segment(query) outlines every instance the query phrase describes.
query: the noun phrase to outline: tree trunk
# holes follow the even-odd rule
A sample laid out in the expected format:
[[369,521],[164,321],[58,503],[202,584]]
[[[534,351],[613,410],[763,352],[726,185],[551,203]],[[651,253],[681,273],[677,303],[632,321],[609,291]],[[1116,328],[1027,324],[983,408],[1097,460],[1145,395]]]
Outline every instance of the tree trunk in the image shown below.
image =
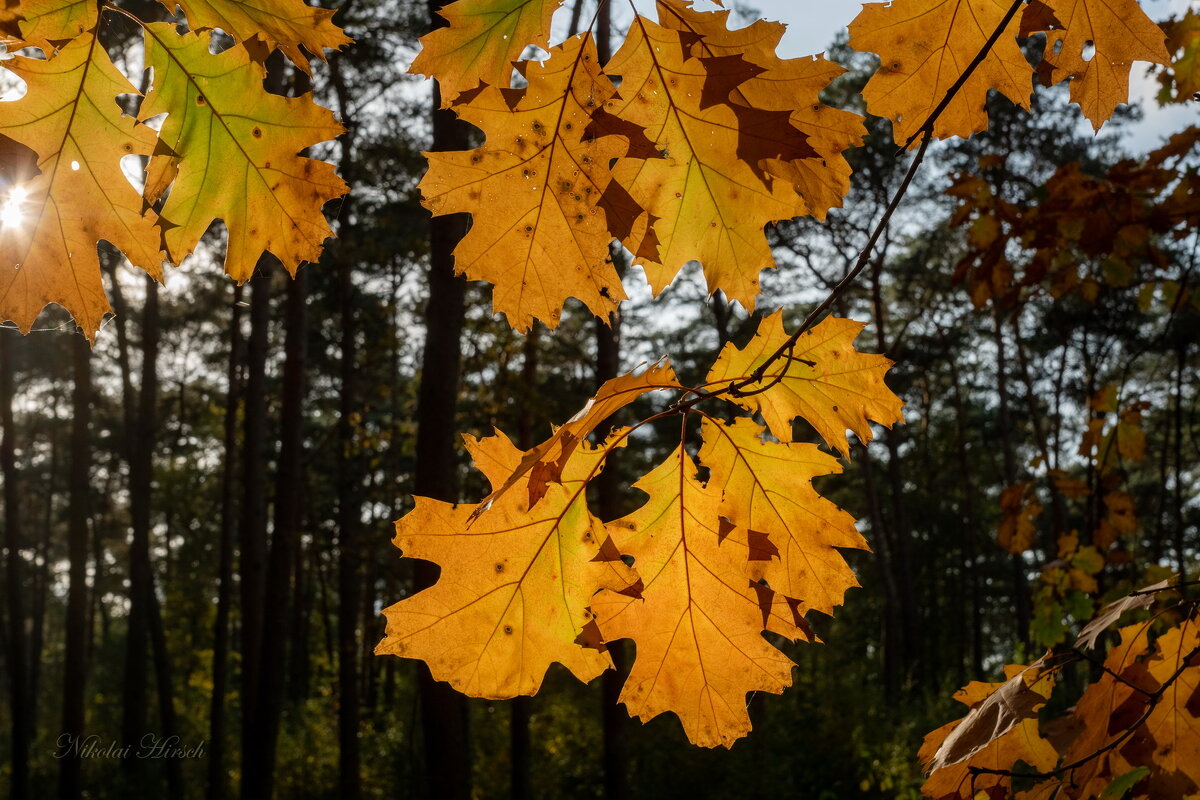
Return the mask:
[[84,733],[87,629],[87,570],[89,527],[91,386],[91,351],[87,340],[80,336],[72,340],[74,389],[72,399],[73,414],[70,447],[68,528],[69,585],[67,607],[62,698],[62,723],[58,743],[67,745],[59,761],[59,800],[79,800],[82,796],[82,759],[79,750],[70,744],[81,744]]
[[212,692],[210,708],[209,753],[206,799],[222,800],[227,792],[225,762],[225,708],[228,680],[229,622],[232,599],[232,573],[234,540],[237,527],[236,486],[237,434],[241,354],[241,312],[243,289],[239,284],[234,290],[230,316],[230,342],[227,366],[227,390],[224,414],[223,440],[224,460],[221,479],[221,521],[219,549],[217,607],[213,635]]
[[[921,674],[919,628],[917,617],[918,603],[914,586],[913,566],[910,553],[911,531],[908,524],[904,493],[904,474],[899,449],[900,434],[894,427],[884,430],[884,440],[889,454],[887,468],[892,516],[891,522],[892,544],[891,558],[896,584],[900,630],[900,645],[906,677],[920,678]],[[894,356],[886,333],[887,319],[882,298],[882,257],[873,262],[871,272],[871,290],[879,352]]]
[[[466,214],[433,217],[430,222],[429,293],[425,312],[426,334],[417,407],[418,432],[416,445],[415,494],[453,502],[457,501],[455,442],[458,391],[461,362],[460,342],[464,316],[465,281],[453,273],[453,249],[466,231]],[[470,796],[471,774],[466,700],[446,684],[435,682],[423,661],[418,666],[426,777],[430,796],[443,800],[466,800]],[[431,151],[466,150],[469,146],[469,128],[449,111],[440,109],[440,92],[434,86]],[[418,591],[435,583],[440,569],[430,562],[418,561],[414,567],[414,589]],[[447,24],[437,12],[445,3],[441,0],[427,0],[432,29]]]
[[[1002,467],[1006,486],[1016,483],[1016,461],[1011,439],[1011,418],[1009,408],[1007,353],[999,313],[993,312],[993,331],[997,352],[997,386],[999,398],[998,419],[1002,442]],[[1024,645],[1028,645],[1029,628],[1031,616],[1030,602],[1023,561],[1021,555],[1012,555],[1011,562],[1015,610],[1018,639]]]
[[255,724],[262,681],[261,662],[266,569],[267,510],[266,505],[267,442],[266,427],[267,420],[266,364],[271,318],[270,296],[272,275],[270,262],[264,257],[260,259],[254,276],[251,280],[250,329],[247,351],[243,446],[243,508],[239,534],[240,544],[239,572],[241,583],[241,704],[243,716],[241,797],[245,800],[265,800],[254,792],[260,791],[260,744]]
[[7,553],[5,577],[8,620],[8,655],[11,722],[11,761],[10,794],[13,800],[28,800],[30,795],[29,770],[29,743],[33,731],[28,673],[28,656],[25,605],[24,564],[21,552],[25,544],[21,528],[19,480],[15,456],[15,433],[13,403],[15,391],[14,332],[0,329],[0,454],[0,473],[3,479],[5,542]]

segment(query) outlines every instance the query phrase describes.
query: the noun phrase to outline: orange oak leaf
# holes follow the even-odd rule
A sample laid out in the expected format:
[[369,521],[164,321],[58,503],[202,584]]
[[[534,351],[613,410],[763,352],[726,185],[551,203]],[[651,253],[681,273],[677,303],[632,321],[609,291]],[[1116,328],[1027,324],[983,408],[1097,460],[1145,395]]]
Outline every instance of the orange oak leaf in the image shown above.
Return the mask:
[[[857,50],[880,54],[881,66],[862,90],[869,112],[893,120],[893,135],[898,144],[913,138],[986,43],[1011,7],[1009,0],[896,0],[888,3],[867,3],[850,25],[850,46]],[[935,122],[931,132],[935,138],[966,137],[987,129],[988,119],[985,104],[988,91],[994,88],[1025,109],[1029,109],[1032,92],[1029,66],[1015,40],[1022,19],[1014,15],[1002,35]]]
[[813,426],[829,446],[849,455],[848,428],[864,443],[872,440],[871,420],[888,427],[902,419],[902,402],[885,386],[884,375],[894,363],[884,356],[859,353],[852,344],[866,324],[830,316],[808,331],[785,356],[775,360],[760,377],[754,373],[789,340],[779,311],[763,319],[753,339],[742,349],[728,343],[707,376],[707,385],[719,387],[758,378],[728,399],[752,412],[761,413],[773,435],[782,441],[792,442],[792,421],[800,417]]
[[1033,667],[1005,666],[1008,681],[1001,683],[972,682],[953,695],[956,700],[982,712],[943,726],[927,734],[917,756],[925,765],[937,765],[937,755],[942,748],[958,728],[974,720],[987,719],[989,710],[999,712],[1004,706],[1002,699],[988,700],[1009,687],[1003,699],[1018,698],[1015,707],[1009,707],[999,727],[1005,731],[980,748],[969,747],[971,756],[933,770],[921,788],[922,794],[936,800],[950,800],[954,798],[1009,797],[1011,779],[1006,776],[990,774],[971,775],[971,767],[1005,770],[1020,760],[1039,770],[1047,770],[1055,765],[1058,755],[1053,746],[1040,735],[1034,711],[1049,698],[1052,683],[1049,675],[1027,673]]
[[167,227],[163,236],[170,258],[177,264],[190,254],[214,220],[223,219],[228,233],[226,271],[239,282],[249,279],[262,253],[274,254],[293,275],[301,262],[318,260],[324,240],[333,235],[322,211],[323,204],[349,191],[330,164],[296,155],[304,148],[339,135],[343,130],[329,111],[311,102],[310,96],[288,98],[267,93],[262,86],[266,71],[239,45],[212,56],[209,33],[178,35],[173,24],[156,23],[145,26],[147,62],[154,70],[154,83],[138,114],[143,121],[166,112],[157,149],[148,169],[146,196],[153,203],[170,187],[160,214]]
[[1143,661],[1148,649],[1147,624],[1143,623],[1120,628],[1120,643],[1109,651],[1104,662],[1106,670],[1096,681],[1089,685],[1074,708],[1071,715],[1078,732],[1063,753],[1063,763],[1072,763],[1103,750],[1098,757],[1091,759],[1072,772],[1071,779],[1072,788],[1068,796],[1081,798],[1098,797],[1112,779],[1130,771],[1133,767],[1122,754],[1120,749],[1103,749],[1143,715],[1147,701],[1147,693],[1157,689],[1157,681],[1149,674]]
[[0,0],[0,44],[11,50],[19,49],[21,41],[20,21],[22,17],[18,0]]
[[[755,67],[753,75],[736,85],[727,95],[731,106],[789,113],[790,125],[807,137],[807,143],[815,152],[811,157],[787,160],[776,157],[761,158],[756,166],[777,178],[791,183],[806,206],[799,214],[811,214],[823,220],[830,208],[839,207],[850,188],[851,169],[843,152],[861,144],[866,133],[862,116],[820,103],[819,94],[834,79],[845,72],[844,68],[821,57],[781,59],[775,53],[787,26],[761,19],[744,28],[729,30],[729,10],[701,13],[678,2],[659,3],[659,17],[664,27],[694,33],[699,37],[691,49],[696,56],[742,56]],[[744,126],[739,135],[746,136],[748,126]],[[769,118],[778,126],[779,118]]]
[[[1163,692],[1161,701],[1153,709],[1135,739],[1143,732],[1154,746],[1145,761],[1135,761],[1134,765],[1152,766],[1147,788],[1151,797],[1180,797],[1194,795],[1200,788],[1200,652],[1200,625],[1195,618],[1188,618],[1158,639],[1155,654],[1146,664],[1148,671],[1160,686],[1175,678]],[[1135,741],[1129,749],[1136,749],[1139,743]]]
[[646,722],[667,711],[677,713],[690,740],[699,746],[730,746],[751,728],[746,708],[746,694],[755,690],[778,694],[791,683],[792,661],[763,637],[764,628],[793,639],[811,638],[804,629],[797,627],[788,604],[768,588],[745,577],[747,561],[768,558],[770,551],[750,533],[720,518],[721,490],[698,482],[695,465],[682,446],[634,485],[650,496],[639,510],[607,526],[619,552],[632,557],[642,585],[638,593],[601,592],[591,604],[605,641],[628,638],[636,644],[636,657],[619,699],[632,715]]
[[475,517],[487,510],[500,496],[519,483],[526,485],[528,505],[532,508],[544,496],[551,482],[560,481],[572,455],[600,425],[618,411],[649,392],[682,389],[669,362],[665,359],[651,365],[639,374],[626,374],[606,381],[578,412],[565,424],[555,429],[551,437],[526,452],[487,498],[481,502],[474,513]]
[[1027,551],[1033,546],[1036,533],[1036,521],[1042,512],[1044,507],[1037,503],[1033,481],[1022,481],[1007,487],[1002,491],[999,500],[1001,517],[998,528],[998,541],[1003,548],[1010,553],[1018,555]]
[[421,38],[421,49],[410,68],[409,72],[437,78],[441,89],[443,107],[451,106],[460,94],[476,88],[481,82],[496,88],[508,88],[511,82],[512,64],[529,44],[548,49],[551,17],[563,0],[459,0],[442,8],[439,13],[450,25],[435,30]]
[[[702,264],[710,293],[718,289],[751,310],[759,290],[759,272],[775,265],[763,230],[766,224],[806,213],[807,207],[789,180],[775,180],[761,170],[758,162],[773,158],[790,161],[815,155],[802,131],[790,124],[788,111],[755,110],[730,101],[736,87],[762,72],[740,56],[695,56],[702,48],[695,33],[664,27],[637,15],[626,40],[606,69],[622,78],[620,95],[606,105],[609,114],[642,127],[658,152],[659,158],[621,158],[613,169],[613,177],[648,215],[659,247],[657,259],[643,255],[634,261],[642,266],[655,295],[665,289],[685,263],[695,259]],[[640,229],[623,240],[631,252],[644,255]]]
[[[21,0],[14,9],[18,20],[20,37],[24,43],[41,48],[48,56],[54,53],[56,44],[62,44],[86,32],[94,30],[99,18],[99,4],[91,0]],[[5,13],[0,10],[0,18]]]
[[1136,0],[1043,0],[1060,24],[1046,27],[1047,38],[1043,57],[1051,84],[1070,79],[1070,98],[1079,104],[1096,131],[1111,117],[1117,106],[1128,101],[1130,71],[1135,60],[1169,65],[1170,58],[1165,45],[1166,35],[1145,13]]
[[868,549],[866,541],[857,531],[853,517],[819,495],[810,483],[814,477],[842,472],[840,462],[810,443],[781,444],[763,441],[761,428],[748,418],[739,418],[728,426],[706,417],[701,428],[704,444],[698,457],[711,473],[708,485],[722,491],[720,515],[754,535],[765,535],[778,555],[751,563],[751,577],[764,579],[772,589],[798,602],[801,609],[833,614],[834,607],[842,604],[845,590],[859,585],[855,575],[836,548]]
[[472,211],[472,227],[455,249],[455,269],[469,278],[493,283],[493,306],[519,331],[527,331],[535,319],[555,328],[566,299],[577,296],[599,317],[606,319],[626,296],[608,250],[612,239],[600,201],[611,180],[610,162],[627,151],[620,136],[591,137],[586,132],[593,115],[617,91],[599,69],[594,40],[589,36],[574,37],[552,50],[548,62],[522,62],[529,88],[518,90],[485,87],[456,109],[461,117],[486,132],[486,143],[476,150],[426,153],[430,168],[420,184],[424,205],[436,215]]
[[[433,561],[441,566],[441,576],[431,587],[384,610],[387,621],[386,635],[374,652],[425,660],[434,677],[469,695],[497,699],[536,693],[550,664],[561,663],[585,683],[612,665],[608,654],[577,642],[593,623],[589,603],[600,589],[626,590],[635,579],[609,543],[602,523],[588,511],[584,492],[587,480],[598,470],[607,450],[583,444],[575,453],[563,482],[550,486],[543,501],[531,511],[524,492],[511,492],[498,499],[487,512],[472,522],[472,506],[416,497],[416,508],[397,522],[394,543],[406,557]],[[466,439],[476,464],[495,486],[505,479],[524,455],[502,434],[480,440]]]
[[39,173],[9,190],[22,198],[17,223],[0,226],[0,319],[10,319],[27,332],[46,303],[58,303],[68,310],[90,340],[110,308],[102,284],[97,242],[102,239],[119,248],[133,264],[160,279],[163,258],[153,212],[143,213],[143,200],[122,173],[121,159],[128,155],[150,155],[156,142],[153,131],[121,113],[116,96],[137,92],[112,63],[103,47],[91,34],[77,37],[46,61],[17,56],[3,65],[27,83],[29,92],[19,100],[0,103],[0,135],[35,151]]
[[183,9],[192,32],[219,28],[239,42],[246,42],[256,37],[271,49],[280,49],[298,68],[311,75],[311,68],[305,52],[325,61],[325,49],[337,50],[352,41],[333,21],[334,10],[314,7],[300,0],[159,0],[169,11],[174,12],[176,5]]

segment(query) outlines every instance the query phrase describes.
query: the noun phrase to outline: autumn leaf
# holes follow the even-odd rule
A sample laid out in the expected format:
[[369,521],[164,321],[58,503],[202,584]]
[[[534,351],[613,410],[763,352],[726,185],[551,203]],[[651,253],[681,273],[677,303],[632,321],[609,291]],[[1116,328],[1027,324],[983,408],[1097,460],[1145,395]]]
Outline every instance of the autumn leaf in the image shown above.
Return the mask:
[[512,64],[529,44],[549,50],[549,33],[551,18],[563,0],[459,0],[442,8],[439,13],[450,25],[435,30],[421,38],[421,49],[410,68],[409,72],[437,78],[441,89],[443,107],[451,106],[460,94],[476,88],[481,82],[497,89],[510,87]]
[[[1012,3],[1005,0],[894,0],[888,3],[867,3],[849,27],[851,48],[880,55],[881,65],[862,91],[870,113],[892,119],[895,142],[905,143],[915,136],[1001,23]],[[1021,20],[1015,15],[1001,36],[935,122],[931,131],[934,138],[966,137],[987,129],[986,99],[988,91],[994,88],[1025,109],[1029,109],[1032,92],[1029,66],[1015,40]]]
[[1158,639],[1155,654],[1146,664],[1148,672],[1162,687],[1171,682],[1163,692],[1161,701],[1153,708],[1142,729],[1154,746],[1146,764],[1153,767],[1148,784],[1149,794],[1154,797],[1180,797],[1200,791],[1200,626],[1195,619],[1188,618]]
[[855,321],[829,317],[808,331],[780,358],[771,363],[761,376],[754,374],[768,359],[787,344],[789,337],[784,330],[781,310],[763,319],[753,339],[742,350],[728,343],[708,374],[706,386],[724,388],[733,383],[754,380],[728,399],[752,412],[761,413],[773,435],[784,442],[792,441],[792,420],[802,418],[816,430],[829,446],[849,455],[849,443],[845,433],[848,428],[865,444],[873,438],[870,421],[889,427],[902,419],[901,402],[887,387],[883,377],[893,362],[883,356],[859,353],[852,344],[865,325]]
[[[549,487],[542,502],[531,511],[525,492],[505,493],[483,514],[471,522],[473,506],[417,497],[415,509],[397,522],[394,543],[405,556],[439,563],[442,572],[436,584],[386,609],[387,633],[374,652],[425,660],[434,678],[472,696],[500,699],[536,693],[550,664],[559,662],[586,683],[612,664],[607,653],[576,643],[593,621],[588,605],[599,589],[626,590],[634,578],[609,543],[602,523],[588,511],[584,491],[586,482],[599,470],[607,449],[582,445],[575,452],[563,481]],[[514,470],[524,454],[499,433],[482,440],[466,439],[476,464],[496,486]]]
[[1135,60],[1168,65],[1170,58],[1165,46],[1166,34],[1145,13],[1136,0],[1043,0],[1061,26],[1046,27],[1045,61],[1050,84],[1070,79],[1070,98],[1079,105],[1097,132],[1120,104],[1128,102],[1130,71]]
[[54,53],[57,45],[64,43],[86,32],[94,30],[99,18],[99,5],[93,0],[23,0],[16,5],[16,12],[19,23],[20,38],[26,43],[41,48],[48,57]]
[[721,491],[720,515],[752,535],[765,535],[777,554],[766,560],[751,561],[751,577],[764,580],[773,589],[799,602],[801,608],[832,614],[835,606],[842,605],[845,590],[860,585],[837,548],[868,549],[866,541],[857,531],[854,518],[818,494],[810,483],[814,477],[842,472],[838,461],[810,443],[783,444],[763,441],[761,427],[743,417],[726,426],[706,416],[702,426],[703,446],[698,457],[711,473],[708,485]]
[[999,500],[1001,515],[998,531],[998,540],[1001,546],[1010,553],[1018,555],[1027,551],[1033,546],[1036,533],[1036,520],[1043,510],[1042,506],[1036,502],[1032,481],[1024,481],[1005,488],[1001,493]]
[[[691,47],[697,56],[743,56],[754,68],[754,75],[734,86],[727,98],[732,106],[788,113],[788,118],[766,117],[776,125],[789,124],[807,137],[807,145],[815,151],[812,157],[787,160],[776,157],[761,158],[751,149],[748,156],[757,159],[757,168],[781,180],[789,181],[806,206],[799,214],[812,214],[822,221],[830,208],[839,207],[849,190],[851,169],[843,153],[861,144],[866,133],[861,115],[824,105],[818,97],[831,81],[845,72],[845,68],[822,57],[780,59],[775,53],[787,27],[781,23],[758,19],[747,27],[730,30],[728,24],[731,11],[724,10],[702,13],[676,2],[659,3],[660,22],[664,27],[697,34],[699,38]],[[749,134],[744,125],[740,136]]]
[[121,159],[128,155],[150,155],[156,142],[153,131],[121,113],[116,96],[136,93],[135,89],[117,69],[94,36],[84,35],[71,41],[47,61],[17,56],[3,64],[29,85],[26,95],[17,101],[0,103],[0,135],[35,151],[39,174],[14,187],[24,198],[19,223],[0,227],[0,319],[10,319],[27,332],[44,306],[53,301],[68,310],[90,340],[110,308],[102,285],[97,243],[101,238],[120,249],[132,263],[160,279],[162,256],[153,212],[143,213],[143,201],[122,172]]
[[1172,577],[1141,589],[1138,593],[1128,595],[1106,605],[1081,631],[1075,643],[1075,647],[1094,648],[1100,635],[1113,623],[1117,621],[1126,611],[1148,609],[1154,604],[1154,592],[1165,588],[1173,581]]
[[776,593],[746,577],[747,562],[770,557],[770,548],[751,533],[720,519],[721,490],[698,482],[695,465],[682,446],[634,485],[650,496],[641,509],[607,526],[620,553],[631,556],[642,583],[640,593],[601,592],[591,603],[605,641],[628,638],[636,644],[636,657],[619,698],[632,715],[646,721],[670,710],[678,715],[690,740],[699,746],[730,746],[751,728],[746,708],[746,694],[754,690],[780,694],[791,682],[792,661],[762,637],[764,628],[793,639],[810,638],[794,621],[789,607]]
[[1143,715],[1149,692],[1157,689],[1157,683],[1147,670],[1143,660],[1148,651],[1147,624],[1136,624],[1120,629],[1120,643],[1109,651],[1104,662],[1105,672],[1085,690],[1071,714],[1078,732],[1063,753],[1063,763],[1072,763],[1098,752],[1098,756],[1087,761],[1073,772],[1071,797],[1094,797],[1099,795],[1113,778],[1126,773],[1134,767],[1125,759],[1120,750],[1104,749],[1113,739],[1139,719]]
[[1200,14],[1190,8],[1183,18],[1164,25],[1168,32],[1167,49],[1173,56],[1170,72],[1164,77],[1173,82],[1174,93],[1166,95],[1179,102],[1193,99],[1200,91]]
[[21,41],[20,21],[22,17],[19,0],[0,0],[0,43],[10,50],[20,49]]
[[[980,748],[968,746],[971,756],[933,770],[921,788],[922,794],[936,800],[948,800],[952,798],[1007,797],[1012,778],[988,773],[972,775],[971,767],[1006,770],[1019,760],[1042,772],[1053,767],[1058,759],[1054,747],[1040,735],[1033,711],[1048,699],[1052,685],[1049,676],[1027,675],[1032,667],[1005,666],[1008,681],[1001,683],[972,682],[955,693],[953,698],[981,712],[950,723],[927,734],[917,756],[926,765],[938,765],[937,755],[948,741],[953,749],[955,744],[950,738],[959,726],[998,717],[997,729],[1005,730]],[[1012,694],[1018,698],[1016,705],[1002,714],[1003,699],[1011,699]],[[971,745],[972,731],[960,738],[961,745]],[[1010,687],[1003,697],[987,702],[1007,686]],[[1021,683],[1011,683],[1015,677]]]
[[310,96],[288,98],[267,93],[262,86],[266,71],[239,45],[213,56],[208,33],[178,35],[171,23],[146,24],[146,61],[154,69],[154,84],[138,113],[143,120],[165,113],[158,147],[148,169],[146,196],[154,203],[171,187],[160,213],[165,224],[164,242],[175,264],[191,253],[214,219],[223,219],[228,233],[226,271],[239,282],[249,279],[261,254],[271,252],[293,275],[301,262],[318,260],[324,240],[333,234],[321,210],[324,204],[349,190],[330,164],[296,155],[304,148],[339,135],[342,130],[329,111],[311,102]]
[[593,115],[617,91],[599,69],[594,40],[590,36],[574,37],[552,50],[550,60],[540,63],[522,62],[529,88],[516,90],[486,87],[456,109],[460,116],[486,133],[484,146],[468,151],[426,153],[430,168],[420,184],[424,205],[436,215],[472,211],[472,227],[454,250],[456,272],[494,284],[493,305],[517,331],[527,331],[535,319],[555,328],[565,301],[573,296],[582,300],[594,314],[606,320],[626,296],[610,255],[611,234],[600,202],[611,181],[610,162],[627,152],[628,140],[614,136],[590,137],[586,132]]
[[624,244],[636,255],[655,294],[661,292],[689,260],[701,262],[710,292],[719,290],[751,310],[759,290],[759,272],[775,265],[763,228],[768,223],[792,218],[808,210],[790,180],[773,179],[759,168],[760,161],[775,159],[788,162],[814,156],[805,134],[789,122],[789,112],[756,110],[733,102],[733,93],[743,83],[760,74],[762,70],[739,56],[704,56],[696,34],[672,29],[637,15],[626,40],[606,69],[621,78],[620,95],[605,106],[609,115],[641,127],[658,152],[658,158],[621,158],[613,169],[613,177],[649,216],[658,245],[658,258],[646,257],[640,228],[625,237]]
[[492,493],[480,503],[473,515],[477,516],[489,508],[494,501],[518,483],[526,485],[528,506],[532,507],[540,501],[551,483],[560,481],[571,457],[593,431],[618,411],[649,392],[665,389],[682,389],[669,362],[665,359],[651,365],[641,373],[622,375],[606,381],[578,412],[563,425],[555,429],[551,437],[529,450],[494,489]]
[[220,29],[242,44],[256,37],[269,48],[281,50],[292,62],[306,73],[311,74],[311,67],[304,51],[323,60],[325,49],[337,50],[352,41],[332,22],[333,10],[310,6],[302,0],[158,0],[172,13],[177,5],[183,9],[192,32]]
[[[1008,667],[1009,678],[981,701],[972,706],[971,710],[953,729],[938,748],[927,766],[928,772],[932,773],[967,760],[1026,720],[1035,719],[1038,711],[1048,699],[1044,686],[1039,689],[1032,688],[1044,680],[1046,668],[1043,658],[1026,667]],[[973,689],[969,686],[959,693],[965,696],[972,695]]]

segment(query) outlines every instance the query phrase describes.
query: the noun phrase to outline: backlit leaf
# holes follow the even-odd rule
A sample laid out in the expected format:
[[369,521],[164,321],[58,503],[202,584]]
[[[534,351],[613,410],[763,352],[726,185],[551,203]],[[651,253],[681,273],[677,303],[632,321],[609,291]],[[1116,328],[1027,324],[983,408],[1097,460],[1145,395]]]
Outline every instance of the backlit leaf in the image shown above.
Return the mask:
[[901,401],[887,388],[883,377],[893,363],[884,356],[859,353],[852,343],[866,325],[851,320],[829,317],[804,334],[786,355],[774,361],[759,377],[753,373],[788,342],[788,334],[784,331],[781,311],[762,320],[753,339],[742,350],[728,343],[707,376],[708,386],[723,387],[758,377],[730,400],[753,412],[761,413],[773,435],[784,442],[792,441],[792,421],[800,417],[813,426],[829,446],[848,455],[849,447],[846,430],[852,430],[864,444],[873,438],[870,421],[889,426],[902,420]]
[[116,96],[137,93],[92,35],[78,36],[49,60],[18,57],[2,63],[28,84],[28,93],[17,101],[0,103],[0,134],[36,152],[39,174],[16,186],[24,196],[18,223],[0,227],[0,319],[10,319],[27,332],[46,303],[58,303],[68,310],[87,336],[92,339],[109,307],[102,284],[96,243],[102,239],[118,247],[135,265],[160,278],[162,258],[153,211],[143,213],[143,201],[121,170],[122,157],[151,154],[155,141],[154,132],[121,113]]
[[274,254],[293,275],[301,262],[318,260],[324,240],[333,234],[321,210],[325,203],[349,190],[330,164],[297,155],[304,148],[339,135],[342,130],[329,111],[312,103],[309,97],[287,98],[267,93],[263,87],[265,70],[239,45],[214,56],[209,51],[210,33],[179,35],[170,23],[146,25],[147,62],[154,70],[154,83],[139,113],[142,120],[166,113],[156,154],[149,165],[146,195],[154,202],[170,187],[161,215],[167,226],[163,239],[175,264],[191,253],[214,219],[223,220],[229,234],[225,270],[239,282],[249,278],[263,252]]

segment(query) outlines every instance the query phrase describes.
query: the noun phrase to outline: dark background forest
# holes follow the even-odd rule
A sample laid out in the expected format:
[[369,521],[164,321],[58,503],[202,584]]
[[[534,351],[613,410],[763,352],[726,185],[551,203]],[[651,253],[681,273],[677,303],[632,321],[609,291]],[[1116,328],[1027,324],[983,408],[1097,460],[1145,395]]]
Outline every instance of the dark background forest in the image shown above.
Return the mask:
[[[588,687],[555,670],[538,696],[505,702],[468,700],[431,681],[422,663],[372,654],[384,631],[380,609],[434,582],[436,566],[401,559],[389,537],[415,494],[474,502],[488,491],[457,438],[501,428],[527,446],[573,415],[603,380],[669,353],[683,381],[699,380],[724,342],[746,342],[761,317],[782,306],[794,324],[848,272],[906,168],[885,121],[870,118],[867,144],[850,153],[854,185],[843,210],[771,228],[779,269],[763,277],[763,300],[753,315],[706,292],[694,268],[653,301],[637,268],[625,275],[633,299],[610,328],[575,304],[556,331],[516,335],[492,312],[488,286],[453,277],[450,249],[469,221],[462,216],[431,219],[418,202],[423,150],[469,148],[474,133],[437,108],[428,85],[403,73],[432,17],[423,2],[346,0],[336,19],[357,42],[316,71],[314,91],[345,123],[348,133],[317,155],[335,163],[354,191],[327,209],[339,237],[292,281],[269,257],[241,288],[220,276],[220,232],[162,287],[107,254],[105,279],[115,311],[91,348],[63,313],[47,312],[31,335],[0,328],[0,479],[3,483],[4,609],[0,792],[15,798],[88,798],[663,797],[917,797],[922,776],[915,754],[924,733],[960,715],[951,694],[969,680],[998,678],[1004,664],[1037,656],[1111,593],[1177,572],[1195,578],[1200,541],[1197,311],[1188,289],[1197,265],[1197,237],[1155,242],[1155,259],[1112,261],[1077,236],[1071,278],[1055,283],[984,277],[971,254],[985,236],[959,208],[976,181],[1017,210],[1036,206],[1066,164],[1098,182],[1140,161],[1120,136],[1136,107],[1094,138],[1063,91],[1038,89],[1032,115],[994,96],[988,133],[937,146],[867,271],[834,311],[870,323],[857,346],[896,360],[888,384],[905,402],[906,424],[886,431],[818,489],[855,515],[874,552],[847,552],[861,583],[835,617],[812,620],[825,644],[790,646],[796,684],[780,697],[748,697],[755,732],[728,751],[693,748],[669,714],[642,726],[614,702],[622,679],[611,672]],[[641,502],[626,486],[671,448],[667,433],[627,449],[593,489],[602,518],[615,519]],[[1145,454],[1112,467],[1080,444],[1109,418],[1140,428]],[[833,43],[829,54],[850,70],[827,90],[827,103],[853,109],[874,61]],[[1040,498],[1023,554],[1001,546],[997,532],[1022,496]],[[1060,536],[1075,532],[1106,557],[1084,580],[1063,570]],[[182,757],[122,758],[112,750],[143,743],[177,740]],[[61,737],[71,730],[93,736],[101,752],[64,754]],[[1117,501],[1128,512],[1112,541],[1095,541]],[[1028,277],[1027,253],[1009,256]],[[585,24],[594,4],[575,0]]]

